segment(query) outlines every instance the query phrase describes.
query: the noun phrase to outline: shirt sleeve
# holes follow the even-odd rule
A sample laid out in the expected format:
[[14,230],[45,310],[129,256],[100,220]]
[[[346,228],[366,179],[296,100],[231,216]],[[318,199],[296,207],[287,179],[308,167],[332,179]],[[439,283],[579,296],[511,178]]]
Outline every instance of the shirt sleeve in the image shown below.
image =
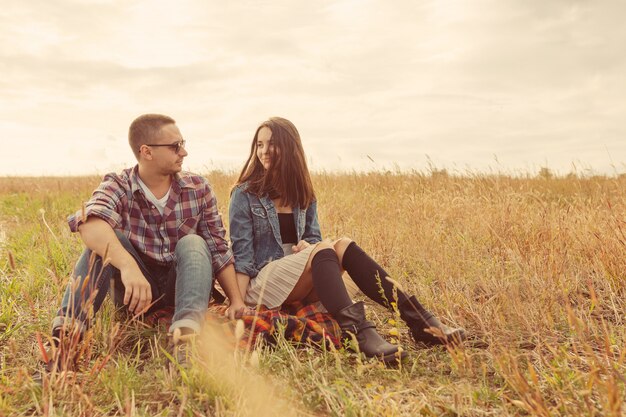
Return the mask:
[[249,201],[244,192],[239,187],[235,187],[231,195],[229,207],[229,222],[230,238],[235,259],[235,271],[245,274],[252,278],[258,276],[258,271],[254,266],[253,221]]
[[203,196],[204,204],[202,216],[198,227],[199,235],[203,237],[207,243],[211,254],[213,270],[215,274],[228,265],[234,262],[232,251],[230,249],[226,237],[226,233],[221,216],[218,210],[217,200],[208,182],[204,182],[204,191]]
[[92,194],[90,200],[85,204],[83,209],[79,210],[74,214],[68,217],[68,223],[69,227],[72,232],[77,232],[80,225],[86,221],[91,216],[97,217],[105,221],[114,229],[118,229],[122,228],[122,223],[121,208],[126,197],[126,193],[119,180],[116,174],[107,174],[96,190]]

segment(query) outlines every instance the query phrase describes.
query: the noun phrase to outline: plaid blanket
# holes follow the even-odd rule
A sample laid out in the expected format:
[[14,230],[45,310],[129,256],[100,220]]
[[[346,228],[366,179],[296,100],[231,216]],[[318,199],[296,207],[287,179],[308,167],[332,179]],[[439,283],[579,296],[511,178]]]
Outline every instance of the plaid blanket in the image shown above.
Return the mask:
[[[329,343],[336,347],[340,347],[340,336],[341,332],[338,323],[327,313],[320,311],[318,304],[307,304],[295,303],[283,306],[279,309],[268,309],[261,306],[258,311],[252,310],[243,315],[244,332],[239,341],[239,347],[253,346],[260,338],[271,344],[275,342],[277,337],[280,333],[288,340],[298,343],[312,343],[318,345]],[[227,307],[223,304],[211,304],[209,308],[206,318],[208,324],[214,324],[223,329],[226,337],[235,339],[235,331],[236,321],[231,321],[223,315]],[[166,307],[150,314],[145,320],[148,324],[170,326],[174,311],[174,307]]]

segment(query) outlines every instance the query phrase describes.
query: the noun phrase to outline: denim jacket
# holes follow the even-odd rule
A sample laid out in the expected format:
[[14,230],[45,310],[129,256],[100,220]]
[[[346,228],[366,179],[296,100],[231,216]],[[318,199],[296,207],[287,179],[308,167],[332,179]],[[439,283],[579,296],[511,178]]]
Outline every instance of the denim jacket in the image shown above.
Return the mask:
[[[260,269],[271,261],[284,257],[278,217],[274,204],[268,196],[259,197],[244,190],[248,184],[244,183],[235,187],[232,192],[229,207],[229,224],[230,238],[235,260],[235,268],[237,272],[244,273],[252,278],[256,277]],[[312,244],[322,240],[320,229],[317,216],[316,202],[313,202],[306,210],[298,207],[293,208],[297,237],[297,241],[304,240]]]

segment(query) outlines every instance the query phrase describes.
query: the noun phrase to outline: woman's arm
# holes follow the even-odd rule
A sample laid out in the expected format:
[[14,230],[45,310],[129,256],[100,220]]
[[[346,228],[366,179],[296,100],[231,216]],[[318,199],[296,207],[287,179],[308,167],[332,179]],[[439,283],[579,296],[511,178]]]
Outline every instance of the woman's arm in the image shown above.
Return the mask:
[[301,239],[311,244],[319,242],[322,240],[322,237],[317,214],[317,203],[315,200],[306,210],[306,216],[305,229],[303,235]]
[[241,292],[238,287],[238,280],[233,265],[230,264],[220,270],[216,275],[219,282],[230,302],[228,313],[230,319],[234,319],[237,313],[245,307],[245,306]]
[[247,291],[248,285],[249,287],[250,278],[249,276],[243,273],[237,273],[237,279],[238,285],[242,295],[243,300],[245,300],[245,295]]
[[[229,229],[231,245],[235,260],[235,269],[238,275],[243,274],[251,279],[259,273],[254,266],[254,246],[253,242],[254,238],[253,222],[250,204],[245,192],[239,187],[235,187],[232,192],[229,207]],[[242,291],[247,288],[247,284],[244,288],[240,285]]]

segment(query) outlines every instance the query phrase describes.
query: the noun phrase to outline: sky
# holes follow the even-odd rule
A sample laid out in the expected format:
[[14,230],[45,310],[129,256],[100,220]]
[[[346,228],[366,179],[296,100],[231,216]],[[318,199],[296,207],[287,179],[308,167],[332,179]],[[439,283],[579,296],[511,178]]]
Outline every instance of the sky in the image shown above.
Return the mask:
[[128,125],[142,113],[164,113],[174,118],[187,142],[185,169],[205,173],[214,169],[239,171],[248,155],[253,134],[260,123],[273,115],[291,119],[300,132],[311,171],[429,170],[434,168],[456,173],[534,173],[544,166],[559,174],[576,173],[620,174],[626,172],[626,30],[623,20],[626,8],[624,1],[554,0],[442,0],[234,1],[184,0],[178,1],[27,0],[2,4],[0,19],[0,175],[84,175],[116,171],[136,163],[127,141]]

